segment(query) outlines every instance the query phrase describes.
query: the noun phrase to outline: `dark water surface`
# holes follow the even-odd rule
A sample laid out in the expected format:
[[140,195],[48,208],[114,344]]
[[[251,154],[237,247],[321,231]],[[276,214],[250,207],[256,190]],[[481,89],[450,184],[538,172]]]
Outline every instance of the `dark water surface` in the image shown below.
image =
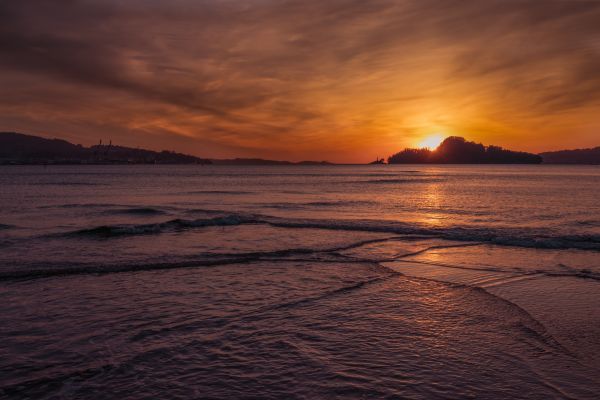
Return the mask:
[[600,168],[579,166],[302,166],[279,167],[170,166],[0,166],[0,398],[131,399],[180,398],[409,398],[413,399],[458,398],[596,399],[600,388]]

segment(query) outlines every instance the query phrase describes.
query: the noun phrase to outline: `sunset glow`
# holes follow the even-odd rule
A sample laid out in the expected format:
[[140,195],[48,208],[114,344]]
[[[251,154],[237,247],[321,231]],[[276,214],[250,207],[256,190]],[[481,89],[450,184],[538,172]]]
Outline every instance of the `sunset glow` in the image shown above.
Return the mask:
[[34,0],[0,2],[0,88],[0,128],[6,130],[60,138],[90,146],[102,139],[125,146],[175,150],[203,157],[254,157],[295,160],[313,159],[340,162],[369,162],[375,153],[384,156],[422,142],[438,126],[460,137],[522,151],[539,152],[564,148],[593,147],[600,144],[600,2],[473,0],[460,1],[412,0],[372,2],[344,0],[329,2],[307,0],[245,2],[176,0],[132,1],[101,0],[54,2]]
[[418,147],[421,148],[428,148],[432,150],[433,150],[439,146],[444,139],[446,137],[442,134],[433,134],[431,135],[426,137],[418,143]]

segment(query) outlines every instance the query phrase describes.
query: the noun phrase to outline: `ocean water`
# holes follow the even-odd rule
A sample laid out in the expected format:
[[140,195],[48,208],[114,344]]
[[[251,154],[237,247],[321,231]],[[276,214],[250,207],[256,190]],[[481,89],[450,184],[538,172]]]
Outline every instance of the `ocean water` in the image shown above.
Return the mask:
[[0,166],[0,398],[84,399],[231,398],[279,399],[354,398],[424,399],[449,398],[597,399],[600,388],[600,166],[283,166],[255,167],[147,166]]

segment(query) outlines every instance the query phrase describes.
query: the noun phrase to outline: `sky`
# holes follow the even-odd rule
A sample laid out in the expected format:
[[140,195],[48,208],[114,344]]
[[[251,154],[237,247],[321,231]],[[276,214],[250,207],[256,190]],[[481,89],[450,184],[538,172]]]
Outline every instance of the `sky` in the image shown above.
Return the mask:
[[168,149],[211,158],[250,157],[295,160],[327,160],[337,162],[366,162],[449,135],[517,150],[537,152],[567,148],[600,147],[600,1],[566,0],[244,0],[1,0],[0,5],[0,131],[12,131],[59,138],[86,145],[111,140],[115,144],[159,150]]

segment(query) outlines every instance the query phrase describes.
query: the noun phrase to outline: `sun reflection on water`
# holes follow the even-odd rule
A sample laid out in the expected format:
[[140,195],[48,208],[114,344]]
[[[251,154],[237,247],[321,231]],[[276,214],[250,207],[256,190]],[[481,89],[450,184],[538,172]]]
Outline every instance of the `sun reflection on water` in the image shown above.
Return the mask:
[[425,191],[422,198],[421,211],[418,222],[426,226],[432,226],[439,227],[447,224],[447,216],[438,211],[442,208],[444,194],[439,183],[431,183]]

